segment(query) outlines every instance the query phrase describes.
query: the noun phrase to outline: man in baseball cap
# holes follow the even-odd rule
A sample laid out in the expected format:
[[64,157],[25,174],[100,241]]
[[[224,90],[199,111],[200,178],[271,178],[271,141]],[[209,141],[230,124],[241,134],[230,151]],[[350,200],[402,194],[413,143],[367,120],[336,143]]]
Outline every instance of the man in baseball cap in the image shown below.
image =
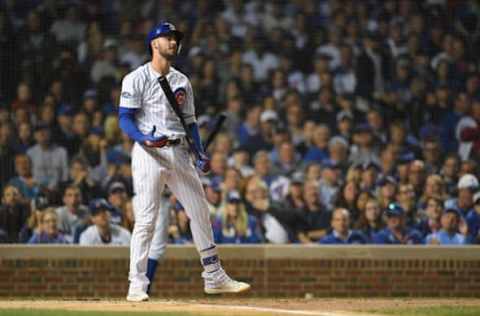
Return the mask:
[[80,236],[80,245],[124,245],[128,246],[130,243],[131,236],[129,231],[124,228],[110,222],[110,211],[113,211],[113,206],[104,199],[94,199],[89,206],[93,224],[84,231]]
[[421,233],[416,230],[412,228],[406,227],[405,222],[405,211],[399,204],[395,203],[390,203],[384,211],[386,217],[387,227],[379,232],[373,236],[373,242],[377,244],[419,244],[422,242],[422,238]]
[[457,184],[457,188],[458,192],[457,197],[446,201],[445,208],[454,208],[459,210],[462,216],[466,216],[473,208],[473,196],[475,192],[479,189],[479,182],[476,176],[472,174],[464,174],[459,180]]
[[[466,236],[463,234],[459,233],[459,226],[462,216],[459,210],[455,208],[447,208],[444,212],[441,218],[441,229],[438,231],[427,236],[425,242],[426,244],[449,245],[461,245],[466,244]],[[464,231],[466,235],[467,231]]]

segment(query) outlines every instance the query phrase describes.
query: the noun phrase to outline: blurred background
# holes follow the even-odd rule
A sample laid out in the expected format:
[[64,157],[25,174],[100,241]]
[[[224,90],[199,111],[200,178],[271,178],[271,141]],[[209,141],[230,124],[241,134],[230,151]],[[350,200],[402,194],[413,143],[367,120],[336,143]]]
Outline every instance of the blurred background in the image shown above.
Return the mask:
[[[160,21],[169,21],[186,34],[175,67],[188,75],[193,85],[198,122],[205,138],[220,112],[228,113],[228,121],[211,148],[212,173],[202,177],[217,243],[303,243],[454,244],[479,243],[480,211],[479,163],[480,153],[479,1],[439,0],[411,1],[377,0],[206,1],[138,1],[128,0],[96,1],[0,1],[0,243],[93,243],[81,234],[93,225],[105,236],[98,244],[128,244],[134,221],[131,199],[133,194],[130,163],[131,141],[120,131],[116,117],[122,77],[149,60],[145,38],[149,30]],[[167,190],[163,197],[170,214],[169,242],[180,244],[192,242],[187,217],[182,206]],[[107,238],[121,231],[122,238]]]

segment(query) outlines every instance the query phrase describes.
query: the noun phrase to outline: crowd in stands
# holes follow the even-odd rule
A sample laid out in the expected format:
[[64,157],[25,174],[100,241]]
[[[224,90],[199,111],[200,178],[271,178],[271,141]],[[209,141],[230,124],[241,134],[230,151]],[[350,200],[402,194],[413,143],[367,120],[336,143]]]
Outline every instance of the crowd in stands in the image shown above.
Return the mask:
[[[123,75],[150,60],[144,37],[158,21],[167,20],[186,33],[175,67],[187,74],[192,83],[201,135],[205,138],[221,111],[229,115],[225,127],[210,148],[212,173],[201,176],[209,206],[216,243],[422,244],[459,245],[480,243],[480,186],[478,182],[480,150],[480,65],[478,56],[480,23],[474,1],[426,0],[422,1],[396,0],[254,0],[110,1],[0,1],[0,243],[59,243],[128,245],[134,222],[130,157],[132,142],[118,127],[117,108]],[[166,188],[163,198],[170,215],[169,242],[179,244],[192,243],[188,218],[182,205]]]

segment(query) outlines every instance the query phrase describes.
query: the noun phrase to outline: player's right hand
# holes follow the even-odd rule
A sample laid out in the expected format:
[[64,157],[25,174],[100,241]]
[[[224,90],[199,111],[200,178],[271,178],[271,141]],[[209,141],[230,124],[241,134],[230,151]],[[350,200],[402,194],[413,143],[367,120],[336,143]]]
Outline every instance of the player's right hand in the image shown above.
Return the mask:
[[148,135],[144,135],[143,142],[145,145],[149,147],[160,148],[164,147],[167,143],[168,141],[168,137],[164,135],[158,136],[154,136],[154,135],[156,128],[154,125],[152,132]]
[[210,160],[209,156],[205,153],[199,153],[197,159],[195,163],[196,168],[202,172],[202,173],[207,174],[209,173],[211,169]]

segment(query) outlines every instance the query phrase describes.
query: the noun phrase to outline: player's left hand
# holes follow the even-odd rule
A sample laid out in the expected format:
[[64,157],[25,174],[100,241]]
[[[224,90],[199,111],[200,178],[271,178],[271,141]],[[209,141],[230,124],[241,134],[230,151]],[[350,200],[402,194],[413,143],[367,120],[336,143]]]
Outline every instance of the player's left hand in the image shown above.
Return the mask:
[[196,168],[200,170],[202,172],[206,174],[210,172],[211,169],[210,160],[209,156],[205,153],[199,153],[197,159],[195,163]]

